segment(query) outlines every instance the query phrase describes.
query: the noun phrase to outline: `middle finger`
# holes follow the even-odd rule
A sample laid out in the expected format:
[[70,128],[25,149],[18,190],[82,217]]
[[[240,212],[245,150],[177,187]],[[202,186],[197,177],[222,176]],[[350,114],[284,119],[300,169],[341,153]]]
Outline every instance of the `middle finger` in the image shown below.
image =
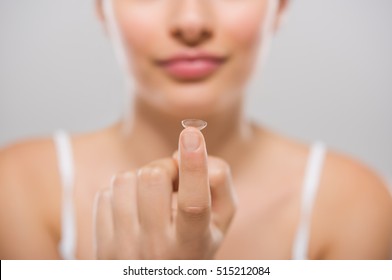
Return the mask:
[[144,234],[153,235],[162,233],[162,231],[168,230],[171,222],[172,207],[171,202],[173,190],[173,183],[176,179],[178,173],[177,166],[172,158],[158,160],[149,164],[138,171],[138,177],[137,192],[139,220],[141,228],[144,232]]

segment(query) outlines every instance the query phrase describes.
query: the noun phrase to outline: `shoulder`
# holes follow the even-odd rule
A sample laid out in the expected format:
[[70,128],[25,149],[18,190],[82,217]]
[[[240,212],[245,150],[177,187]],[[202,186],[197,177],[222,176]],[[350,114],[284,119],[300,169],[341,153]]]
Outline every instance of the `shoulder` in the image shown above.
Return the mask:
[[[54,146],[53,142],[49,139],[36,139],[32,140],[20,141],[9,145],[1,149],[0,150],[0,178],[3,184],[14,182],[19,184],[25,182],[37,182],[43,174],[44,169],[53,168],[53,163],[55,159]],[[48,176],[54,172],[48,172]]]
[[359,161],[335,151],[327,151],[321,178],[319,195],[314,208],[320,222],[315,222],[323,229],[321,235],[325,241],[324,258],[365,259],[389,258],[392,248],[392,199],[391,194],[386,185],[374,171]]
[[[0,175],[2,180],[12,180],[35,182],[43,175],[44,170],[53,168],[53,164],[56,160],[53,139],[34,139],[32,140],[28,140],[16,142],[0,149]],[[54,172],[47,172],[46,175],[49,175]]]
[[[54,137],[39,138],[16,142],[0,149],[0,259],[35,259],[39,258],[50,259],[59,257],[57,247],[61,234],[61,201],[62,191],[59,161]],[[87,174],[91,174],[91,166],[96,167],[97,158],[106,147],[111,147],[108,134],[104,130],[95,132],[69,135],[73,162],[79,179]]]
[[1,163],[11,163],[17,161],[19,164],[23,162],[25,164],[35,159],[37,155],[43,153],[47,154],[48,150],[53,147],[53,142],[51,138],[32,139],[17,141],[10,144],[0,149],[0,155]]
[[[0,212],[8,215],[0,215],[0,245],[2,254],[1,258],[17,258],[21,257],[32,258],[38,257],[37,252],[29,251],[30,245],[32,240],[39,242],[43,235],[56,236],[56,223],[59,206],[60,192],[57,167],[54,146],[52,139],[37,139],[33,140],[21,141],[12,144],[0,149]],[[17,244],[26,248],[26,254],[18,254]]]
[[[315,201],[312,217],[311,242],[309,252],[311,258],[342,259],[386,259],[392,257],[392,199],[391,192],[377,173],[361,162],[349,156],[331,149],[326,145],[326,152],[320,175],[319,189]],[[268,130],[260,139],[269,139],[260,141],[268,142],[268,148],[274,155],[268,158],[278,159],[279,165],[285,166],[285,173],[296,174],[292,176],[300,185],[303,180],[303,171],[309,159],[310,145],[281,135]]]

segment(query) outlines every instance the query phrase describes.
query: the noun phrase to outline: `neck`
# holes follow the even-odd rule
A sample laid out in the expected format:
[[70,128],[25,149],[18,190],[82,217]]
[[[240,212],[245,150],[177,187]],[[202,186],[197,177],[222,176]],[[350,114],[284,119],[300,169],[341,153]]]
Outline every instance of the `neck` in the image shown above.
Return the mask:
[[[146,103],[139,98],[135,98],[132,110],[127,111],[117,127],[120,133],[127,156],[136,166],[141,166],[159,158],[166,157],[170,157],[177,148],[179,135],[182,129],[181,120],[190,116],[178,116],[170,115],[157,109]],[[203,120],[207,121],[208,125],[203,131],[206,141],[208,154],[220,157],[226,160],[230,165],[234,165],[243,154],[253,137],[253,131],[250,123],[244,118],[242,102],[239,102],[231,107],[216,113],[204,116]]]

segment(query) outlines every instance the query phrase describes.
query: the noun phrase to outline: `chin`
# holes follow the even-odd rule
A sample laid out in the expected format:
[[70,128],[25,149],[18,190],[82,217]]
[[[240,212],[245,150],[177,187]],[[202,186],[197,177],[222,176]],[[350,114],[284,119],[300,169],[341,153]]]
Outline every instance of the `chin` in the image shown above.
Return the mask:
[[238,103],[239,90],[233,90],[234,86],[227,83],[223,83],[220,79],[210,79],[210,80],[191,82],[169,82],[161,80],[150,82],[148,87],[139,87],[138,92],[146,104],[149,104],[157,110],[178,118],[206,118],[219,112],[224,109],[233,105],[233,103]]
[[166,103],[164,107],[170,109],[168,110],[175,114],[187,117],[197,118],[195,117],[201,118],[213,114],[222,109],[223,105],[227,102],[224,101],[229,97],[221,89],[215,88],[210,88],[204,87],[197,85],[191,85],[193,86],[188,86],[172,88],[170,91],[166,92],[165,103]]
[[179,118],[204,118],[217,112],[218,105],[217,102],[213,102],[205,99],[201,100],[200,99],[194,100],[189,98],[184,99],[177,99],[172,101],[168,100],[165,104],[161,104],[159,109],[169,114]]

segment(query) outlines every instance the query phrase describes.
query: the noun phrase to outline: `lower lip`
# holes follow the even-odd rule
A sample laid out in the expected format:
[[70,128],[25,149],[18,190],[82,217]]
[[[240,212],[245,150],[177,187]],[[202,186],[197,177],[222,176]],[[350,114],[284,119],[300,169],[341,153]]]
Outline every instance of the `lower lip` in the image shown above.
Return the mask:
[[192,80],[193,79],[201,79],[206,77],[210,75],[218,69],[222,62],[220,61],[205,59],[200,59],[198,60],[194,60],[192,61],[188,60],[184,60],[168,63],[162,65],[165,70],[172,76],[178,79]]

